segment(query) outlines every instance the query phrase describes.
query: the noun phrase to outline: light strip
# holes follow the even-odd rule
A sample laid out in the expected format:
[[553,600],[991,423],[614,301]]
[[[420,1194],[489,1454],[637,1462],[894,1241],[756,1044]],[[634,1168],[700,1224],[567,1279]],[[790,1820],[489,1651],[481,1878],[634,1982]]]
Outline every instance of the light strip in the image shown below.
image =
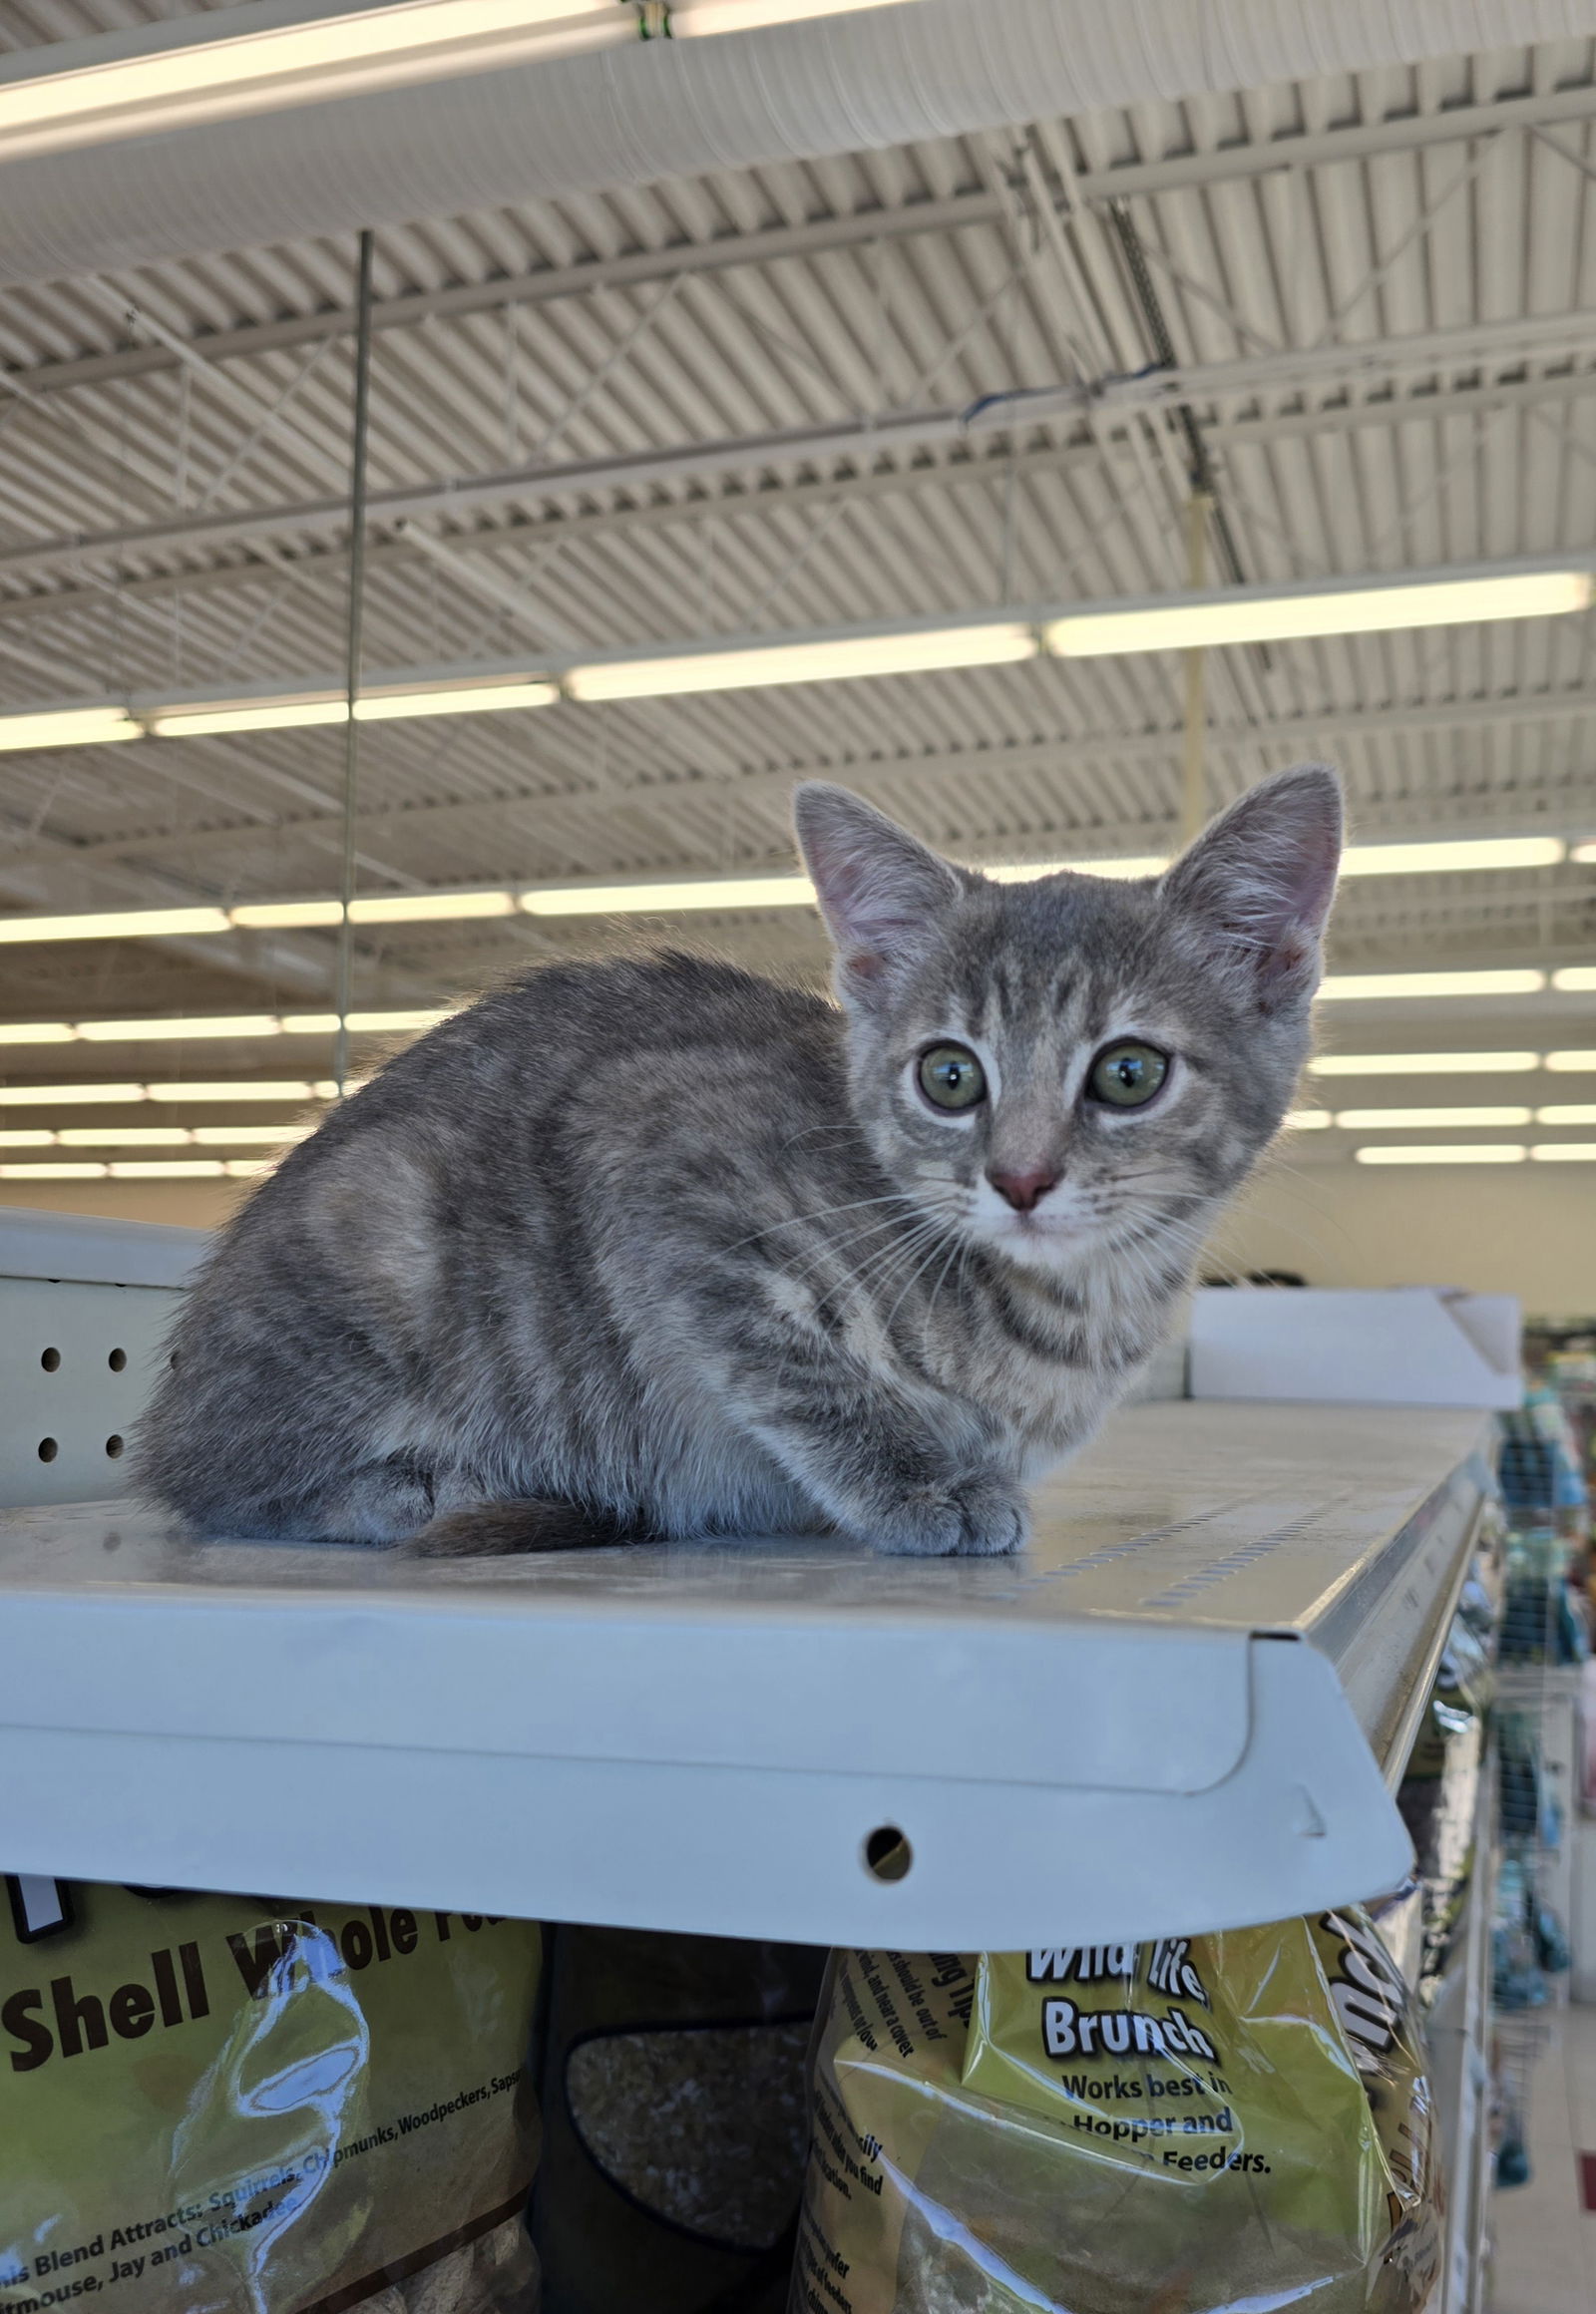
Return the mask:
[[1328,1111],[1317,1109],[1296,1109],[1288,1112],[1283,1121],[1284,1128],[1291,1131],[1323,1129],[1330,1127],[1334,1120]]
[[113,743],[142,737],[142,726],[121,706],[102,706],[76,709],[48,709],[0,715],[0,752]]
[[1547,973],[1534,967],[1497,969],[1342,974],[1328,974],[1320,984],[1319,995],[1328,1000],[1476,997],[1538,993],[1547,986]]
[[1545,570],[1476,577],[1384,581],[1337,587],[1309,585],[1285,589],[1235,589],[1201,599],[1139,604],[1122,610],[1071,610],[1045,628],[1046,647],[1061,656],[1115,655],[1131,652],[1195,648],[1559,614],[1586,610],[1592,599],[1592,575],[1582,570]]
[[[1542,1065],[1541,1055],[1533,1051],[1507,1050],[1446,1053],[1378,1053],[1317,1055],[1308,1062],[1309,1072],[1316,1075],[1356,1076],[1472,1073],[1518,1073],[1536,1070]],[[1553,1066],[1554,1056],[1547,1056],[1545,1065]]]
[[564,675],[566,693],[582,702],[598,702],[1011,663],[1036,656],[1037,643],[1032,628],[1018,623],[959,624],[898,634],[854,636],[713,651],[682,651],[646,658],[628,656],[573,667]]
[[1532,1160],[1544,1163],[1596,1163],[1596,1142],[1572,1143],[1531,1144],[1529,1154]]
[[1569,856],[1575,862],[1582,865],[1596,865],[1596,842],[1588,842],[1573,847]]
[[1596,1103],[1562,1103],[1539,1107],[1535,1112],[1535,1123],[1544,1126],[1577,1126],[1596,1125]]
[[1354,1151],[1355,1161],[1369,1165],[1486,1164],[1499,1165],[1523,1163],[1527,1156],[1526,1146],[1515,1143],[1360,1147]]
[[1394,1129],[1521,1127],[1531,1124],[1532,1112],[1528,1106],[1500,1106],[1468,1107],[1422,1107],[1363,1108],[1338,1111],[1335,1120],[1340,1129],[1356,1131]]
[[0,1111],[9,1106],[43,1107],[69,1105],[117,1106],[138,1103],[201,1104],[239,1102],[295,1103],[311,1100],[328,1101],[337,1098],[338,1088],[334,1080],[236,1080],[134,1083],[126,1082],[73,1082],[0,1085]]
[[[346,696],[333,694],[318,697],[247,701],[210,708],[178,706],[150,713],[144,724],[153,737],[170,739],[339,725],[348,719]],[[356,699],[352,718],[361,723],[538,707],[554,703],[561,696],[558,687],[550,681],[519,680],[434,689],[368,693]]]
[[1544,1066],[1550,1071],[1564,1073],[1596,1073],[1596,1049],[1568,1049],[1548,1052],[1545,1056]]
[[[338,1026],[338,1014],[328,1012],[241,1016],[192,1015],[177,1019],[161,1016],[135,1019],[48,1023],[0,1023],[0,1045],[87,1041],[100,1043],[228,1038],[247,1039],[284,1034],[334,1035]],[[458,1005],[429,1008],[350,1011],[347,1025],[353,1034],[385,1034],[427,1028],[453,1015]]]
[[[811,883],[794,872],[761,876],[634,880],[625,883],[432,891],[355,897],[349,906],[352,923],[368,925],[487,920],[522,913],[547,917],[806,907],[815,902]],[[333,929],[342,921],[342,903],[332,898],[304,898],[221,906],[0,917],[0,942],[52,944],[87,939],[189,937],[242,930]],[[1343,875],[1437,872],[1553,865],[1564,856],[1561,838],[1527,838],[1351,848],[1344,859]],[[984,864],[981,872],[996,882],[1012,885],[1070,871],[1121,880],[1156,877],[1169,865],[1162,855]],[[1564,974],[1556,984],[1578,988],[1584,982]]]
[[1596,991],[1596,966],[1582,966],[1564,967],[1554,970],[1551,976],[1553,987],[1561,992],[1587,992]]
[[85,1180],[169,1179],[188,1178],[249,1178],[271,1169],[271,1159],[210,1160],[195,1158],[168,1160],[115,1160],[107,1162],[34,1162],[0,1163],[0,1180],[28,1180],[45,1183]]
[[134,1127],[122,1126],[0,1129],[0,1149],[59,1147],[68,1149],[119,1148],[135,1150],[243,1146],[286,1147],[306,1137],[314,1128],[311,1124],[266,1125]]

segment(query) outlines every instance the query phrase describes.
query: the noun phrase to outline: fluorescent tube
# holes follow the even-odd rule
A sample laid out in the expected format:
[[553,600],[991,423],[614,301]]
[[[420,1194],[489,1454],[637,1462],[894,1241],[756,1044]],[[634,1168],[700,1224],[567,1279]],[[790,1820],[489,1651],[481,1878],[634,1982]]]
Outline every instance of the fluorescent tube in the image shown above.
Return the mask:
[[1308,1108],[1289,1111],[1283,1121],[1285,1129],[1296,1131],[1324,1129],[1331,1126],[1334,1121],[1330,1113],[1324,1110]]
[[1596,1125],[1596,1103],[1563,1103],[1539,1107],[1535,1112],[1535,1123],[1544,1126],[1573,1126]]
[[129,937],[155,938],[209,934],[229,929],[224,911],[210,907],[169,908],[55,916],[0,916],[0,942],[18,943]]
[[1576,1143],[1531,1144],[1529,1153],[1532,1160],[1553,1163],[1579,1163],[1596,1162],[1596,1142]]
[[1596,1049],[1573,1049],[1548,1052],[1545,1056],[1544,1066],[1550,1071],[1573,1073],[1596,1073]]
[[1536,993],[1546,988],[1546,972],[1531,968],[1333,974],[1322,980],[1318,995],[1329,1000],[1471,997]]
[[60,1145],[68,1147],[119,1146],[134,1148],[176,1147],[190,1144],[191,1136],[188,1129],[178,1126],[132,1127],[64,1127],[58,1134]]
[[1537,1069],[1541,1064],[1541,1056],[1533,1051],[1509,1050],[1504,1051],[1341,1054],[1314,1056],[1307,1065],[1311,1074],[1349,1076],[1471,1073],[1520,1073]]
[[1170,599],[1111,611],[1074,610],[1053,620],[1045,629],[1046,647],[1060,656],[1116,655],[1130,652],[1196,648],[1576,612],[1590,606],[1593,578],[1587,571],[1505,572],[1497,576],[1305,587],[1299,590],[1236,589],[1197,600]]
[[1528,1152],[1521,1143],[1471,1144],[1358,1147],[1354,1152],[1356,1162],[1372,1165],[1490,1164],[1496,1165],[1515,1164],[1525,1161]]
[[1553,971],[1551,978],[1553,987],[1562,992],[1583,992],[1596,991],[1596,964],[1561,968]]
[[103,1162],[22,1162],[18,1163],[0,1163],[0,1179],[51,1181],[107,1179],[109,1170]]
[[1561,839],[1539,835],[1514,838],[1353,845],[1343,855],[1341,874],[1348,877],[1526,869],[1555,865],[1563,861],[1567,848]]
[[117,1105],[154,1098],[153,1088],[133,1083],[67,1083],[45,1084],[0,1086],[0,1110],[9,1105],[48,1106],[72,1104]]
[[[161,1016],[130,1020],[87,1020],[75,1024],[73,1034],[92,1042],[115,1042],[236,1036],[250,1038],[281,1033],[283,1023],[274,1015],[209,1016],[200,1015],[176,1018]],[[0,1039],[7,1033],[0,1028]]]
[[30,749],[112,743],[141,737],[141,727],[123,707],[104,707],[51,709],[0,715],[0,752]]
[[814,889],[809,880],[793,873],[762,877],[709,879],[620,885],[531,888],[520,894],[520,908],[534,916],[599,915],[704,910],[729,910],[814,905]]
[[356,699],[355,716],[356,721],[379,721],[540,707],[557,702],[561,693],[552,681],[527,681],[454,686],[427,691],[367,693]]
[[1021,624],[994,623],[951,626],[899,634],[852,636],[713,651],[686,651],[649,658],[617,659],[573,667],[563,684],[570,697],[592,702],[1008,663],[1035,656],[1036,644],[1031,628]]
[[1347,1109],[1337,1112],[1336,1122],[1342,1129],[1358,1131],[1392,1129],[1522,1127],[1532,1122],[1532,1111],[1526,1106],[1501,1106],[1467,1107],[1406,1107]]

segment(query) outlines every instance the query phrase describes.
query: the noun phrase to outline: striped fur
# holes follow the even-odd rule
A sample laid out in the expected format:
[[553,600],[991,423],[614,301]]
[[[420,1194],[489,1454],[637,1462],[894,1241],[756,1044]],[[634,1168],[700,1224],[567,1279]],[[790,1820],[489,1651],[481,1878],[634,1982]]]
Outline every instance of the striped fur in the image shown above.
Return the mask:
[[[1024,1540],[1024,1483],[1086,1440],[1158,1344],[1213,1219],[1276,1131],[1303,1062],[1341,829],[1334,775],[1310,766],[1253,790],[1162,880],[1129,885],[1075,874],[1002,886],[947,864],[844,790],[799,790],[799,835],[837,952],[838,1004],[687,955],[535,969],[405,1050],[290,1155],[237,1216],[189,1300],[140,1444],[145,1489],[211,1532],[400,1541],[456,1552],[634,1537],[837,1528],[892,1553],[1002,1553]],[[1144,1111],[1113,1111],[1082,1096],[1090,1060],[1112,1037],[1133,1033],[1173,1055],[1168,1084]],[[981,1054],[996,1097],[960,1119],[934,1111],[916,1089],[915,1064],[928,1043],[951,1035]],[[1059,1177],[1030,1215],[1004,1204],[987,1175],[1036,1165]]]

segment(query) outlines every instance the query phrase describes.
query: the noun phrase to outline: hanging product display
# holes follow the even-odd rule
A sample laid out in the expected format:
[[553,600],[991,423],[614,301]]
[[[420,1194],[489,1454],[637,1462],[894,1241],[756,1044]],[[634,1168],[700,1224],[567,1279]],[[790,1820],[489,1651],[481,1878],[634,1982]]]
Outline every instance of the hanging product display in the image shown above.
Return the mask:
[[538,2156],[538,2121],[526,2062],[542,1953],[536,1925],[465,1915],[12,1878],[0,1914],[0,2314],[28,2314],[103,2298],[114,2314],[534,2314],[537,2271],[522,2214]]
[[1440,2258],[1428,2087],[1404,1982],[1365,1915],[1352,1909],[1197,1938],[981,1956],[851,1951],[837,1955],[815,2065],[812,2153],[790,2314],[1223,2314],[1310,2301],[1324,2314],[1415,2314],[1429,2302]]

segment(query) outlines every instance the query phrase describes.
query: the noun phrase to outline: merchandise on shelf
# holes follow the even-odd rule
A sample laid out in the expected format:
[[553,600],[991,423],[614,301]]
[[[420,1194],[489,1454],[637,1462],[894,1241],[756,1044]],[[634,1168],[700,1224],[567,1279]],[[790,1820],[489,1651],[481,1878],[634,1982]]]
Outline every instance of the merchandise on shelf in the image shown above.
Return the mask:
[[979,1956],[853,1951],[837,1954],[815,2066],[814,2135],[790,2314],[1031,2314],[1041,2304],[1092,2314],[1219,2314],[1309,2300],[1330,2314],[1414,2314],[1429,2301],[1441,2258],[1429,2096],[1413,2007],[1402,1978],[1365,1914],[1354,1909],[1191,1939]]
[[537,2267],[522,2214],[537,2160],[538,2120],[526,2063],[542,1953],[537,1926],[476,1916],[11,1878],[0,1929],[0,2314],[63,2306],[113,2291],[117,2313],[335,2314],[358,2303],[365,2314],[535,2314]]
[[564,1926],[553,1931],[542,2081],[546,2135],[535,2214],[548,2314],[705,2314],[735,2305],[738,2314],[779,2314],[785,2301],[807,2138],[807,2052],[826,1961],[825,1949],[727,1938]]
[[[1421,1950],[1414,1980],[1423,1999],[1431,1998],[1452,1953],[1471,1881],[1477,1798],[1484,1751],[1484,1716],[1494,1685],[1486,1644],[1470,1617],[1460,1609],[1453,1622],[1396,1801],[1413,1842],[1422,1900]],[[1381,1931],[1392,1942],[1392,1930],[1382,1916]]]

